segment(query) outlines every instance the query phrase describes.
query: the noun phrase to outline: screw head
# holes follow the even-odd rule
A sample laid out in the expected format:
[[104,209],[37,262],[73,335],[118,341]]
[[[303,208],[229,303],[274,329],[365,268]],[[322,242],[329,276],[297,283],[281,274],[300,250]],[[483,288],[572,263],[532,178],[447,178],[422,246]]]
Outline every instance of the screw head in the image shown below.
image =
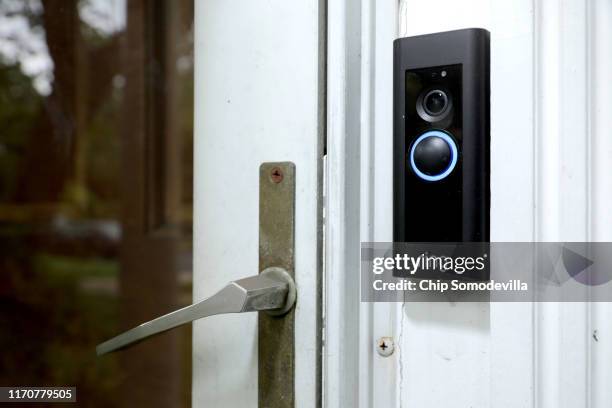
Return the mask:
[[382,337],[377,340],[376,348],[379,355],[384,357],[388,357],[393,354],[394,350],[394,342],[392,337]]
[[284,176],[283,172],[281,168],[276,166],[277,167],[273,167],[270,173],[270,177],[271,181],[277,184],[281,182],[283,180]]

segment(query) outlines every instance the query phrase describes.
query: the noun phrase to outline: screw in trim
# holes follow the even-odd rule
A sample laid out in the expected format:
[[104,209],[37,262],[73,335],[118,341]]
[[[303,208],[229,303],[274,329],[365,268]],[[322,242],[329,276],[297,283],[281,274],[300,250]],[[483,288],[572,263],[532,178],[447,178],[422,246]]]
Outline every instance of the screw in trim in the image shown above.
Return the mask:
[[394,342],[392,337],[382,337],[378,339],[376,346],[378,354],[384,357],[388,357],[393,354],[395,346],[394,347]]
[[282,169],[279,167],[273,167],[270,173],[270,177],[271,181],[277,184],[281,182],[283,180],[284,176]]

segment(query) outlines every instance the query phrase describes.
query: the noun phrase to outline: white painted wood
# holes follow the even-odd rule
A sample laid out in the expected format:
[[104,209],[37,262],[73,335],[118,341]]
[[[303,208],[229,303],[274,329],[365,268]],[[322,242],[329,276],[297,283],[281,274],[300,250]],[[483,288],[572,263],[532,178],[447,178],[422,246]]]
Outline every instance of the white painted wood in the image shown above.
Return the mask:
[[[388,182],[392,169],[387,157],[392,145],[391,121],[392,93],[392,43],[397,34],[396,25],[388,23],[397,19],[397,3],[393,1],[363,1],[329,0],[328,5],[328,118],[326,224],[326,309],[324,392],[325,406],[334,407],[357,406],[369,407],[394,405],[399,402],[396,390],[402,383],[397,381],[399,350],[390,358],[380,357],[375,350],[376,339],[382,336],[394,336],[401,325],[395,320],[400,316],[401,304],[369,304],[360,302],[358,281],[360,241],[392,241],[391,186]],[[371,372],[384,373],[375,377]]]
[[[379,242],[391,242],[393,234],[392,203],[392,161],[390,156],[393,146],[393,126],[392,122],[393,96],[393,40],[398,36],[398,2],[393,0],[377,0],[370,3],[370,11],[373,15],[374,34],[372,38],[373,75],[364,79],[364,86],[372,87],[370,130],[366,135],[369,144],[373,149],[370,156],[373,161],[362,163],[362,169],[369,165],[373,173],[371,177],[372,211],[372,240]],[[373,303],[370,310],[372,332],[367,342],[373,355],[371,361],[372,375],[368,384],[371,388],[371,403],[365,407],[396,406],[401,403],[402,369],[400,362],[403,351],[400,339],[403,328],[401,321],[403,317],[401,303]],[[390,357],[380,357],[374,349],[377,339],[384,336],[394,337],[396,346],[394,354]]]
[[[491,240],[499,242],[534,241],[534,156],[535,144],[534,135],[533,13],[531,0],[521,0],[513,2],[496,2],[491,9],[491,210]],[[490,378],[488,382],[490,389],[490,406],[498,408],[534,407],[534,308],[532,303],[491,303],[490,308]]]
[[[195,138],[194,301],[201,300],[231,280],[258,273],[258,179],[260,162],[292,160],[296,166],[296,283],[299,295],[296,310],[296,407],[313,407],[317,400],[317,296],[318,238],[321,110],[320,50],[321,46],[320,10],[318,1],[287,2],[282,0],[251,1],[243,0],[196,1],[195,31]],[[257,407],[257,345],[256,314],[212,316],[195,323],[193,339],[193,407]]]
[[[612,38],[612,2],[605,0],[595,0],[588,3],[588,36],[589,40],[588,59],[588,107],[590,130],[590,146],[589,157],[592,164],[590,168],[590,240],[601,242],[612,242],[612,212],[610,208],[612,201],[612,138],[609,133],[612,128],[612,102],[610,96],[612,92],[612,47],[610,43]],[[612,315],[612,303],[592,303],[590,313],[590,362],[591,366],[589,382],[590,388],[590,408],[604,408],[611,405],[612,397],[612,388],[610,384],[612,377]]]
[[[587,74],[587,2],[582,0],[556,2],[539,2],[535,4],[536,49],[536,76],[535,91],[538,96],[536,111],[537,164],[536,169],[536,238],[542,241],[587,241],[589,228],[588,205],[588,150],[589,144],[587,114],[588,105],[586,96]],[[536,401],[538,407],[585,407],[588,400],[588,356],[590,339],[588,331],[588,303],[538,303],[536,307]]]
[[360,267],[359,210],[360,193],[359,184],[359,170],[360,96],[360,31],[361,27],[359,2],[350,3],[345,0],[328,0],[327,57],[327,130],[326,187],[325,314],[324,379],[324,407],[358,406],[359,374],[359,339],[360,298],[358,272]]
[[[376,48],[376,6],[383,3],[375,0],[362,0],[361,5],[361,97],[360,119],[360,155],[359,178],[361,187],[360,192],[360,239],[365,242],[373,241],[374,227],[374,154],[375,150],[374,141],[374,132],[375,126],[374,113],[375,109],[374,98],[376,90],[374,85],[376,62],[375,52]],[[374,305],[370,303],[361,303],[359,310],[360,315],[358,336],[359,342],[358,358],[359,362],[359,384],[358,407],[371,408],[374,402],[373,385],[375,377],[373,367],[376,352],[373,345],[374,341],[373,323],[374,317]],[[397,383],[394,379],[393,386]],[[389,370],[393,373],[397,370]]]
[[590,44],[588,55],[589,80],[588,85],[589,96],[588,107],[590,130],[590,159],[592,164],[590,173],[591,237],[593,241],[612,242],[612,212],[610,208],[612,201],[612,139],[610,135],[612,127],[612,79],[612,47],[610,43],[612,38],[612,2],[605,0],[590,1],[589,18],[588,24]]

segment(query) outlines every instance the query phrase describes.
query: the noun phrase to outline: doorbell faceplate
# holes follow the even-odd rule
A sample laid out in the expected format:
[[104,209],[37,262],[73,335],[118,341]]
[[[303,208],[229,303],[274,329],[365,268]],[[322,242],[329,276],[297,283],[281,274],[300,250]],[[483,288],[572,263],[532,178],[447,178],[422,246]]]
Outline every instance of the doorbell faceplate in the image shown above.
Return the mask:
[[489,242],[490,171],[489,32],[483,29],[466,29],[398,39],[394,43],[394,242]]

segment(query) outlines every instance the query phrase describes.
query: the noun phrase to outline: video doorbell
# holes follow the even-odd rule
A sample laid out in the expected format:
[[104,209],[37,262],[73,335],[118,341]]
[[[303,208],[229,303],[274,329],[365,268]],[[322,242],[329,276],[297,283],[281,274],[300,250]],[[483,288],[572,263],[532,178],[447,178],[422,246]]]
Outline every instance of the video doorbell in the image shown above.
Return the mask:
[[466,29],[398,39],[394,42],[394,146],[393,160],[394,214],[394,242],[489,242],[490,174],[490,81],[489,77],[490,53],[490,33],[483,29]]

